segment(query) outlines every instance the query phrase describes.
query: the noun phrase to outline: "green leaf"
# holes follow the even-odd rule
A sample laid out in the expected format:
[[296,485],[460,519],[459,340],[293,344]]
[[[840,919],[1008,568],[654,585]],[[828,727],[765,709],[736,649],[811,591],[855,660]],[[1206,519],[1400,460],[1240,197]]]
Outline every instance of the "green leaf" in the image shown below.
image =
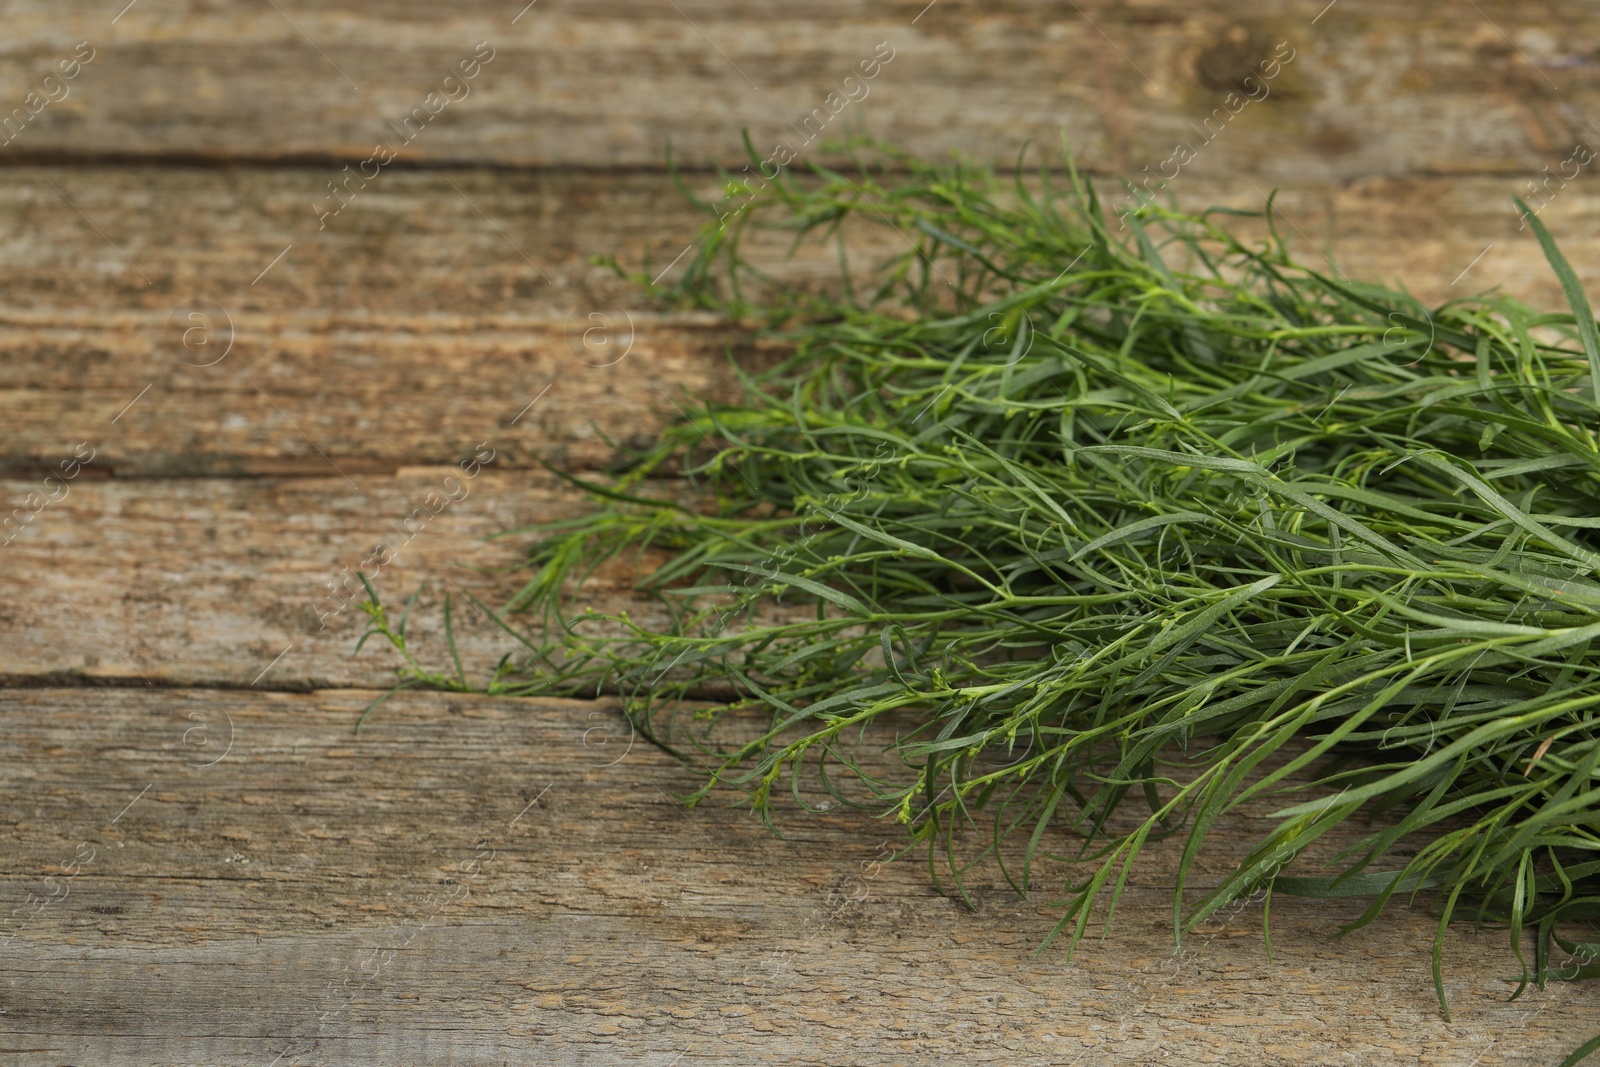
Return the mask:
[[1513,197],[1525,222],[1531,227],[1547,259],[1560,282],[1574,317],[1577,331],[1589,364],[1592,393],[1596,401],[1600,403],[1600,335],[1586,295],[1576,274],[1560,251],[1548,230],[1523,200]]

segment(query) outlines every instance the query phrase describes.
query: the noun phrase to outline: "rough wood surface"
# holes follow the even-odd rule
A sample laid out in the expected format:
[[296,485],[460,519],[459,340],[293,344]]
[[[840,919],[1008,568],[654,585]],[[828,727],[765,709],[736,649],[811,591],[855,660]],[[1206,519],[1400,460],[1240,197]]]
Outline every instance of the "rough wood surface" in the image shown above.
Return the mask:
[[[1150,851],[1109,941],[1032,956],[1054,919],[1047,892],[1024,902],[981,872],[975,916],[933,892],[916,857],[875,865],[893,828],[839,813],[788,822],[784,842],[723,806],[684,812],[671,800],[696,780],[626,732],[609,704],[403,695],[357,739],[352,723],[393,677],[385,648],[350,659],[360,613],[328,590],[486,441],[496,457],[376,581],[392,601],[430,582],[413,628],[432,649],[444,589],[503,599],[516,576],[468,569],[513,563],[518,541],[483,537],[583,506],[540,462],[592,470],[654,433],[688,394],[730,391],[725,349],[749,367],[772,355],[723,322],[654,308],[592,256],[670,278],[703,222],[661,171],[668,141],[698,196],[721,195],[708,163],[743,164],[740,135],[822,159],[802,124],[869,131],[914,153],[1010,159],[1025,138],[1053,146],[1064,132],[1092,174],[1142,176],[1184,143],[1199,149],[1166,191],[1185,207],[1257,207],[1278,186],[1279,226],[1308,259],[1327,251],[1349,275],[1399,280],[1430,302],[1491,287],[1556,308],[1562,294],[1508,203],[1600,135],[1600,13],[1577,5],[1297,0],[1267,4],[922,0],[762,5],[625,0],[222,4],[208,0],[119,0],[88,6],[0,2],[0,459],[0,564],[0,968],[0,1056],[16,1064],[891,1063],[1548,1064],[1600,1027],[1595,990],[1561,985],[1510,1004],[1503,933],[1451,930],[1446,973],[1455,1021],[1439,1016],[1426,973],[1433,919],[1419,906],[1336,943],[1325,938],[1357,908],[1278,899],[1270,963],[1250,903],[1174,951],[1170,937],[1171,850]],[[1591,290],[1600,282],[1600,188],[1589,166],[1541,189],[1545,216]],[[833,258],[758,241],[752,250],[788,286],[821,285]],[[95,452],[65,496],[19,526],[16,513],[81,442]],[[469,671],[511,650],[487,619],[465,609],[456,621]],[[1260,810],[1230,817],[1200,869],[1214,879],[1261,826]],[[1262,99],[1231,111],[1226,98],[1283,41],[1294,50]],[[859,104],[828,99],[881,41],[893,51]],[[494,50],[458,101],[427,100],[480,40]],[[621,568],[588,589],[597,608],[630,605]],[[851,246],[862,264],[906,247],[887,232]],[[380,143],[398,157],[356,179]]]
[[[586,258],[611,251],[628,259],[692,236],[696,220],[661,176],[512,175],[404,173],[367,203],[361,237],[315,233],[249,285],[294,236],[303,173],[25,168],[0,196],[16,237],[0,249],[6,515],[82,440],[97,451],[78,478],[0,551],[0,703],[8,745],[5,905],[31,915],[83,843],[98,859],[4,948],[10,983],[0,1039],[18,1062],[242,1063],[397,1062],[926,1062],[958,1055],[996,1063],[1302,1062],[1545,1063],[1600,1024],[1591,990],[1560,988],[1508,1005],[1501,934],[1451,933],[1453,1024],[1437,1015],[1427,981],[1428,914],[1401,910],[1372,930],[1335,944],[1323,938],[1355,914],[1347,905],[1277,902],[1277,963],[1266,962],[1251,907],[1174,956],[1159,858],[1125,903],[1115,936],[1066,969],[1058,956],[1031,957],[1051,922],[1047,899],[1023,905],[990,880],[976,918],[934,895],[916,859],[867,869],[885,828],[833,819],[794,823],[786,846],[732,813],[672,811],[667,796],[693,781],[650,750],[604,769],[624,740],[605,705],[495,703],[421,696],[385,706],[372,734],[351,738],[353,719],[393,677],[386,648],[349,658],[361,620],[351,597],[329,599],[327,582],[364,559],[484,440],[497,450],[466,496],[432,518],[376,583],[391,601],[430,581],[415,627],[422,644],[437,651],[439,594],[468,588],[497,604],[516,578],[464,569],[513,563],[518,541],[482,537],[583,506],[535,460],[594,467],[613,453],[597,433],[649,436],[684,391],[727,390],[726,343],[747,363],[766,358],[722,323],[654,312]],[[1292,188],[1281,202],[1306,251],[1326,234],[1348,273],[1403,274],[1434,300],[1487,243],[1470,279],[1547,303],[1557,299],[1535,245],[1499,212],[1503,181],[1465,178]],[[172,311],[210,301],[229,312],[236,348],[213,366],[174,336]],[[440,907],[436,881],[482,839],[500,852],[472,896]],[[472,610],[457,617],[465,661],[475,672],[515,647]],[[582,343],[588,308],[629,324],[635,344],[619,364]],[[482,208],[519,247],[555,248],[548,285],[475,210]],[[256,742],[207,769],[229,719]],[[1577,188],[1550,215],[1578,226],[1597,205]],[[592,587],[596,607],[626,605],[620,570]],[[1249,835],[1239,822],[1220,834],[1217,865]],[[782,267],[796,285],[823,275],[821,259]],[[1581,274],[1600,274],[1600,258],[1582,243],[1570,250]],[[561,784],[512,827],[510,818],[552,781]],[[515,848],[539,812],[544,843]],[[1201,200],[1249,201],[1215,183]]]
[[[538,458],[590,467],[613,455],[595,428],[622,441],[650,431],[695,393],[728,391],[727,346],[749,366],[765,357],[736,331],[703,316],[667,315],[589,257],[613,254],[632,269],[648,261],[657,273],[690,247],[702,219],[665,177],[400,173],[349,210],[346,228],[319,232],[303,206],[316,172],[18,168],[0,195],[0,371],[0,475],[41,476],[82,440],[96,448],[96,470],[135,475],[383,473],[411,465],[455,463],[483,440],[493,440],[503,466],[528,467]],[[1379,180],[1287,186],[1278,200],[1281,230],[1311,263],[1325,253],[1349,276],[1399,280],[1424,300],[1439,301],[1493,287],[1553,309],[1564,303],[1535,240],[1508,211],[1511,182],[1489,178]],[[813,250],[785,263],[782,241],[756,242],[752,251],[791,285],[814,284],[838,269],[830,251]],[[1584,234],[1600,214],[1600,188],[1576,183],[1551,202],[1544,217],[1558,233]],[[1248,186],[1200,179],[1174,192],[1187,207],[1263,205]],[[1590,288],[1600,286],[1600,248],[1568,239],[1565,251]],[[865,234],[855,247],[863,264],[906,248],[896,234]],[[522,408],[549,384],[551,393],[513,426]]]
[[[821,108],[826,137],[859,118],[876,134],[928,157],[954,149],[1009,157],[1026,137],[1053,144],[1063,130],[1097,167],[1135,172],[1169,157],[1283,41],[1294,54],[1259,102],[1244,106],[1191,166],[1214,177],[1240,172],[1274,180],[1424,173],[1536,173],[1596,134],[1586,120],[1600,100],[1600,68],[1591,43],[1600,32],[1600,13],[1583,4],[1421,3],[1401,8],[1371,0],[1284,0],[1243,8],[1223,0],[1101,0],[1060,6],[1040,0],[898,0],[885,4],[849,0],[768,6],[717,0],[677,3],[480,0],[443,9],[429,0],[253,5],[145,0],[123,14],[115,2],[65,12],[48,3],[9,3],[1,100],[19,104],[82,39],[96,51],[58,103],[48,103],[0,157],[282,159],[312,156],[359,162],[387,143],[413,162],[658,167],[669,139],[682,160],[739,160],[741,128],[765,151],[780,140],[804,152],[805,119]],[[432,93],[457,95],[406,143],[396,127]],[[463,89],[442,81],[482,40],[494,56]],[[894,57],[860,88],[844,84],[882,41]],[[865,94],[836,113],[828,97]]]
[[[15,685],[52,680],[91,684],[248,686],[259,677],[260,688],[386,687],[400,659],[385,645],[372,645],[357,658],[351,656],[366,619],[359,608],[366,595],[345,569],[364,568],[387,603],[400,604],[425,580],[432,590],[417,607],[416,632],[429,657],[443,652],[439,610],[446,591],[460,604],[464,589],[498,607],[518,588],[514,576],[481,574],[468,567],[505,567],[517,560],[518,540],[483,541],[504,530],[578,514],[583,502],[548,474],[484,472],[462,484],[468,495],[417,525],[414,511],[458,469],[417,467],[395,476],[358,476],[354,487],[340,478],[77,480],[61,502],[46,506],[0,553],[1,678]],[[464,605],[455,623],[466,662],[474,672],[521,648],[475,609]],[[627,575],[619,568],[595,588],[595,608],[650,609],[620,597]],[[398,558],[382,568],[368,562],[378,541],[393,547]],[[28,483],[0,483],[17,497],[34,488]]]
[[[988,870],[974,878],[976,914],[933,892],[916,857],[876,864],[895,829],[853,813],[788,820],[780,842],[743,814],[714,804],[685,813],[674,801],[695,779],[627,731],[607,705],[408,695],[392,700],[358,739],[351,728],[369,693],[28,690],[8,694],[0,740],[9,804],[2,824],[12,857],[0,890],[19,905],[0,950],[8,1063],[466,1063],[1116,1063],[1528,1065],[1553,1063],[1575,1034],[1600,1026],[1600,1007],[1586,991],[1561,987],[1508,1004],[1502,936],[1459,929],[1449,934],[1447,980],[1455,1021],[1440,1018],[1426,976],[1431,923],[1425,912],[1397,909],[1388,923],[1331,943],[1326,936],[1358,911],[1342,903],[1273,902],[1273,961],[1260,943],[1260,906],[1243,905],[1174,950],[1165,906],[1177,841],[1153,849],[1107,942],[1086,944],[1070,964],[1057,949],[1031,954],[1054,922],[1048,892],[1021,901]],[[1213,877],[1258,818],[1231,816],[1200,877]]]

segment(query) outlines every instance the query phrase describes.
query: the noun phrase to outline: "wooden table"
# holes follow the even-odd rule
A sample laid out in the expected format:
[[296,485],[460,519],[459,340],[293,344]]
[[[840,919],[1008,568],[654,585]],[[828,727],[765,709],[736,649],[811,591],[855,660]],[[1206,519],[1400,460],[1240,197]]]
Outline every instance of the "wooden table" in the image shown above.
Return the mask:
[[[1600,279],[1600,182],[1573,152],[1600,139],[1600,8],[1487,0],[1396,5],[1354,0],[1239,5],[1197,1],[794,3],[773,11],[727,0],[488,3],[99,0],[76,8],[19,0],[1,5],[0,119],[14,106],[0,185],[0,519],[0,683],[5,789],[0,1054],[15,1064],[533,1063],[1549,1064],[1600,1026],[1595,990],[1559,985],[1511,1003],[1505,934],[1459,927],[1447,934],[1448,1023],[1427,977],[1433,916],[1421,902],[1338,942],[1328,936],[1360,912],[1353,903],[1275,900],[1269,962],[1258,901],[1244,902],[1175,950],[1170,929],[1173,850],[1150,851],[1106,941],[1033,953],[1056,918],[1050,891],[1025,900],[980,875],[974,913],[935,892],[916,860],[875,863],[898,839],[892,825],[842,814],[788,820],[781,841],[726,804],[681,808],[698,779],[633,737],[613,703],[408,694],[388,702],[358,738],[356,718],[394,677],[384,649],[350,657],[361,615],[326,592],[482,442],[496,454],[465,498],[431,519],[377,584],[393,600],[428,580],[415,628],[433,649],[442,591],[467,589],[493,603],[513,589],[517,542],[484,536],[585,506],[537,461],[593,470],[612,454],[605,437],[649,436],[689,394],[730,390],[723,352],[762,358],[740,331],[706,316],[660,313],[591,256],[671,270],[702,221],[665,176],[667,141],[697,192],[716,195],[711,163],[739,166],[741,127],[761,146],[856,122],[915,153],[1009,159],[1027,137],[1053,145],[1062,131],[1099,177],[1160,167],[1180,141],[1200,147],[1167,190],[1186,206],[1259,206],[1278,187],[1281,223],[1305,256],[1327,253],[1349,275],[1402,279],[1426,301],[1491,288],[1558,307],[1559,291],[1508,198],[1534,191],[1582,277]],[[1200,873],[1214,882],[1264,823],[1253,809],[1222,825]],[[494,662],[506,638],[470,612],[458,624],[469,668]],[[1234,113],[1226,94],[1286,46],[1269,90]],[[603,321],[632,346],[608,367],[583,331]],[[595,606],[628,606],[626,573],[596,583]],[[796,284],[827,274],[824,258],[776,265]],[[66,484],[45,476],[91,454]],[[833,114],[829,93],[867,93]]]

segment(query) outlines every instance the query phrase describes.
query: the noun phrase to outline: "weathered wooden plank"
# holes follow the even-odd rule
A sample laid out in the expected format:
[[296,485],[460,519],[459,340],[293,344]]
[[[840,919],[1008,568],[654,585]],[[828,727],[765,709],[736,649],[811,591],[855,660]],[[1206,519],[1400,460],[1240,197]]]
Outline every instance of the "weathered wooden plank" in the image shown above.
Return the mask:
[[[1537,173],[1595,134],[1582,115],[1595,113],[1600,70],[1584,42],[1600,34],[1600,13],[1580,5],[1423,3],[1400,9],[1370,0],[1274,2],[1244,12],[1223,0],[992,4],[969,0],[812,3],[769,8],[723,0],[671,5],[619,0],[574,5],[503,0],[440,7],[420,0],[377,3],[281,4],[243,10],[208,4],[105,4],[65,12],[55,5],[10,4],[0,102],[25,111],[1,157],[272,159],[337,156],[356,165],[381,145],[420,163],[474,161],[526,166],[658,166],[669,139],[684,160],[737,159],[743,127],[765,153],[780,143],[809,153],[805,140],[864,118],[875,133],[927,157],[958,150],[1008,157],[1025,137],[1053,144],[1063,130],[1093,162],[1136,172],[1170,158],[1177,142],[1201,147],[1193,172],[1298,181],[1418,173]],[[81,40],[94,54],[71,81],[44,82]],[[1259,102],[1227,97],[1275,56],[1294,58],[1248,90]],[[476,76],[447,83],[465,61]]]
[[[66,497],[41,509],[0,551],[0,678],[16,685],[43,678],[102,684],[189,684],[290,689],[391,685],[399,660],[386,645],[374,645],[352,660],[355,642],[365,625],[357,568],[370,575],[385,601],[398,606],[426,579],[431,589],[417,604],[416,639],[429,658],[445,656],[439,609],[447,592],[461,605],[454,624],[473,677],[519,646],[462,599],[466,589],[498,607],[519,587],[516,576],[473,573],[464,566],[505,567],[518,559],[518,539],[483,542],[484,537],[532,523],[571,516],[584,506],[578,494],[544,473],[497,471],[492,465],[468,480],[457,467],[411,468],[398,475],[278,479],[90,480],[85,474],[65,484]],[[648,618],[652,608],[621,594],[629,575],[620,567],[595,584],[593,605],[598,609],[625,607]],[[6,481],[2,499],[23,500],[41,484]],[[374,549],[379,542],[393,550],[392,562]]]
[[[270,474],[389,473],[405,465],[453,463],[486,439],[499,448],[502,466],[528,467],[539,458],[590,468],[613,455],[593,426],[619,439],[651,433],[690,394],[728,390],[727,345],[749,366],[760,355],[735,331],[704,316],[667,315],[588,258],[611,253],[636,266],[649,250],[657,272],[690,246],[700,219],[664,177],[397,173],[351,208],[346,227],[318,232],[304,205],[310,171],[243,172],[16,169],[0,195],[0,344],[0,473],[42,476],[83,440],[95,448],[97,469],[124,475]],[[1279,199],[1280,228],[1310,262],[1326,249],[1351,277],[1399,279],[1425,300],[1439,301],[1491,286],[1554,308],[1563,300],[1534,240],[1509,212],[1510,183],[1496,178],[1395,180],[1287,188]],[[1600,215],[1600,191],[1577,183],[1551,202],[1545,216],[1591,289],[1600,283],[1600,248],[1577,239]],[[838,270],[825,249],[784,262],[785,241],[757,241],[751,252],[789,285],[815,285]],[[1174,190],[1184,205],[1262,206],[1248,185],[1197,179]],[[864,236],[856,248],[862,264],[906,246],[887,229]],[[517,414],[548,384],[552,392],[520,421]]]
[[[588,467],[613,455],[595,428],[624,440],[649,431],[692,396],[725,389],[730,342],[751,362],[751,346],[703,314],[662,319],[637,292],[588,260],[603,253],[641,263],[649,246],[661,267],[685,249],[699,221],[667,179],[621,178],[600,187],[573,175],[505,182],[492,175],[402,175],[358,206],[366,215],[339,231],[319,232],[304,207],[308,172],[234,174],[149,169],[133,173],[38,170],[0,193],[0,214],[18,236],[0,252],[0,298],[1,469],[53,468],[62,445],[89,440],[101,468],[124,474],[270,473],[389,472],[411,463],[452,463],[485,439],[497,440],[502,464],[529,466],[535,457]],[[546,402],[518,417],[548,385]],[[125,210],[136,195],[146,210]]]
[[[1297,50],[1263,100],[1243,107],[1170,185],[1185,206],[1257,204],[1271,185],[1303,255],[1327,240],[1349,274],[1400,277],[1427,300],[1491,284],[1557,307],[1560,295],[1506,203],[1593,134],[1596,13],[1526,7],[1297,2],[1242,15],[1211,0],[1052,8],[1033,3],[746,5],[426,5],[417,0],[253,11],[121,0],[98,12],[7,4],[0,123],[82,39],[96,54],[0,153],[0,468],[3,517],[84,441],[97,451],[70,489],[0,550],[0,683],[154,683],[150,689],[0,689],[5,792],[0,1046],[14,1062],[898,1062],[1547,1063],[1600,1025],[1589,991],[1559,987],[1508,1005],[1503,935],[1452,931],[1448,975],[1457,1021],[1441,1021],[1425,978],[1431,918],[1418,908],[1332,946],[1321,939],[1355,908],[1278,900],[1276,962],[1266,962],[1249,905],[1174,953],[1168,938],[1172,848],[1152,849],[1107,944],[1031,957],[1055,915],[1044,898],[1022,903],[980,868],[974,917],[931,892],[915,860],[873,865],[893,829],[840,813],[790,822],[787,844],[719,807],[684,815],[669,798],[694,778],[626,735],[609,705],[413,695],[388,703],[360,739],[349,731],[376,691],[270,692],[384,685],[393,661],[380,649],[348,659],[360,615],[322,583],[364,559],[484,440],[497,458],[378,578],[391,601],[425,576],[501,600],[516,579],[451,568],[511,563],[517,543],[477,537],[582,507],[534,461],[593,468],[611,455],[589,424],[621,438],[650,435],[680,392],[724,391],[723,326],[659,314],[589,256],[667,267],[699,222],[660,173],[520,172],[520,168],[659,168],[668,136],[687,160],[735,160],[742,126],[765,152],[805,119],[880,39],[895,49],[864,101],[827,118],[830,135],[858,117],[911,151],[1008,157],[1026,135],[1051,143],[1063,128],[1094,168],[1139,174],[1203,139],[1229,88],[1283,39]],[[1559,233],[1587,232],[1600,204],[1585,171],[1555,188],[1547,218]],[[330,193],[417,106],[440,109],[393,164]],[[423,98],[478,39],[497,49],[464,99],[441,107]],[[1258,808],[1230,815],[1198,873],[1213,879],[1264,823]],[[231,322],[236,347],[219,363],[177,339],[212,304]],[[470,670],[510,646],[470,609],[456,618]],[[582,342],[594,312],[635,337],[623,363]],[[817,284],[832,260],[807,256],[778,270],[787,285]],[[627,605],[619,570],[591,587],[597,607]],[[420,645],[440,651],[436,594],[416,621]],[[1579,273],[1594,283],[1600,254],[1568,240]],[[899,248],[883,235],[856,248],[864,260]],[[187,164],[179,169],[96,166],[132,160]]]
[[[1166,890],[1178,841],[1152,846],[1107,942],[1086,944],[1070,965],[1057,948],[1032,956],[1054,919],[1048,891],[1024,902],[984,868],[973,872],[976,914],[934,894],[915,857],[875,864],[895,828],[842,812],[787,820],[785,841],[718,804],[685,813],[670,798],[693,780],[659,752],[627,737],[606,705],[409,694],[394,700],[359,739],[349,731],[368,694],[28,690],[5,695],[0,764],[10,802],[0,828],[14,861],[0,878],[5,907],[23,909],[0,950],[7,975],[0,1026],[12,1062],[312,1063],[853,1062],[1081,1062],[1546,1064],[1600,1023],[1600,1006],[1581,989],[1555,988],[1509,1004],[1503,934],[1451,930],[1446,965],[1454,1022],[1440,1018],[1427,978],[1428,912],[1398,909],[1380,925],[1331,944],[1325,936],[1357,913],[1348,904],[1274,901],[1272,963],[1259,942],[1259,905],[1245,904],[1174,952]],[[1214,877],[1260,816],[1230,815],[1203,867]]]
[[305,314],[241,314],[232,317],[236,351],[212,367],[184,366],[168,331],[149,316],[108,316],[69,325],[35,312],[0,325],[0,346],[11,342],[12,363],[26,363],[0,396],[0,418],[6,421],[3,468],[19,474],[58,465],[49,458],[86,442],[96,472],[119,476],[391,474],[405,466],[454,464],[482,451],[503,467],[528,469],[543,459],[568,469],[591,470],[616,460],[622,447],[648,445],[661,425],[706,396],[730,397],[731,385],[725,354],[730,344],[755,366],[755,345],[727,328],[637,315],[621,328],[627,354],[610,366],[596,364],[560,321],[511,316],[387,317],[382,326],[331,311]]

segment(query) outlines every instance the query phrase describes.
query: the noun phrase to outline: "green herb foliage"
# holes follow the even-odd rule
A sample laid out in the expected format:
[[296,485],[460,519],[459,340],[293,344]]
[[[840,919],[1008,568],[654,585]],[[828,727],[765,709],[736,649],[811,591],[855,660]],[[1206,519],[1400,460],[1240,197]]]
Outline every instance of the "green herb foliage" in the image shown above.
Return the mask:
[[[963,895],[962,871],[991,854],[1019,892],[1064,869],[1066,902],[1057,930],[1072,945],[1111,911],[1140,852],[1161,835],[1184,839],[1173,917],[1179,935],[1251,891],[1370,898],[1363,926],[1393,897],[1429,893],[1442,916],[1506,923],[1526,983],[1593,975],[1600,946],[1575,939],[1600,916],[1600,447],[1594,322],[1574,277],[1537,217],[1527,216],[1577,311],[1576,318],[1489,296],[1428,308],[1407,294],[1296,262],[1265,211],[1267,239],[1248,244],[1223,224],[1236,210],[1189,215],[1156,207],[1109,220],[1076,171],[1004,179],[978,166],[925,164],[859,146],[854,167],[736,189],[750,201],[731,221],[708,228],[676,298],[756,318],[794,354],[747,382],[742,402],[704,404],[594,492],[591,515],[539,529],[526,587],[496,620],[528,647],[527,664],[500,663],[489,693],[621,693],[639,730],[709,771],[704,790],[733,785],[763,818],[805,778],[847,803],[900,819],[942,886]],[[842,240],[855,226],[881,227],[906,250],[862,280],[841,271],[841,296],[786,294],[740,253],[753,227]],[[670,620],[656,624],[574,611],[577,582],[608,559],[650,546],[670,561],[639,579]],[[1197,852],[1224,812],[1275,796],[1275,826],[1218,886],[1185,893]],[[1386,812],[1325,876],[1283,874],[1283,867],[1332,826]],[[470,689],[463,673],[434,674],[407,654],[404,683]],[[893,750],[892,774],[861,765],[859,740]],[[405,645],[373,597],[373,631]],[[729,716],[748,727],[738,743],[718,741]]]

